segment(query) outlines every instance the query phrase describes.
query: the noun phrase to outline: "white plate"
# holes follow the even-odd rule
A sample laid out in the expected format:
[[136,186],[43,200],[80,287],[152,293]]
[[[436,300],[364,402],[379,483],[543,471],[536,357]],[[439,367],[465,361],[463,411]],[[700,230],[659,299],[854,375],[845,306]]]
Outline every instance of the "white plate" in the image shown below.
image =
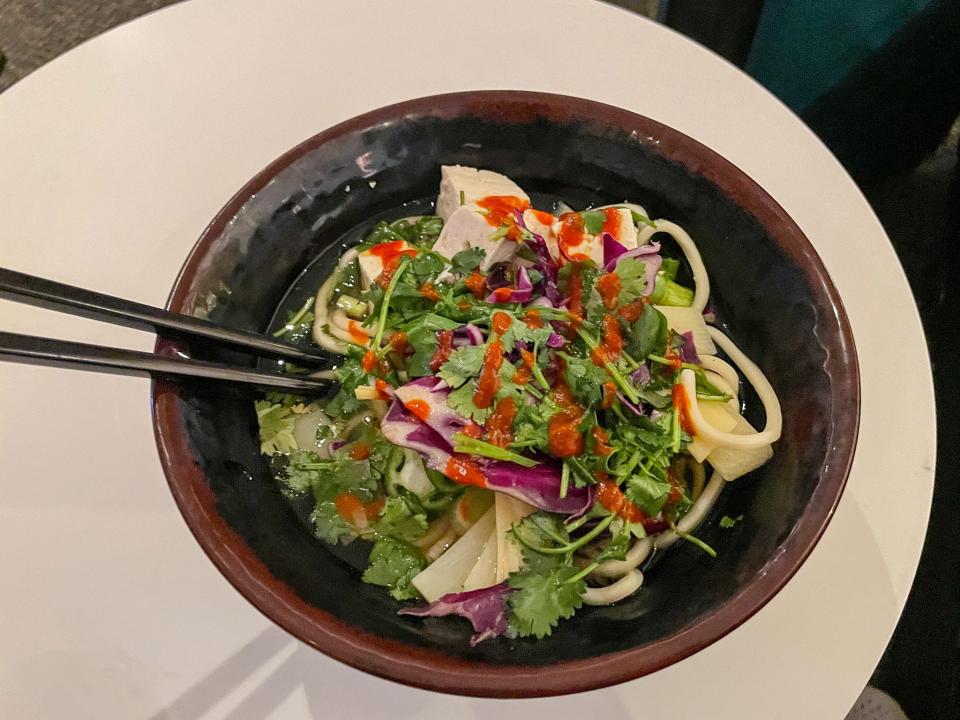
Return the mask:
[[[0,264],[153,304],[162,303],[187,252],[206,223],[238,187],[273,158],[310,134],[363,111],[407,98],[463,89],[500,88],[535,89],[583,96],[631,109],[679,129],[718,151],[758,181],[798,222],[823,258],[849,312],[859,355],[863,388],[861,442],[844,498],[824,538],[798,574],[768,606],[725,639],[665,671],[607,690],[556,699],[505,702],[454,698],[389,684],[340,665],[299,644],[267,622],[221,578],[188,533],[165,486],[151,434],[147,380],[2,364],[0,370],[0,555],[6,578],[0,600],[0,716],[42,718],[162,717],[527,718],[532,711],[554,716],[765,718],[842,717],[876,664],[902,609],[919,557],[932,491],[935,439],[933,391],[921,326],[904,277],[881,227],[856,187],[816,138],[774,98],[735,68],[668,30],[616,8],[587,0],[360,2],[198,0],[161,11],[82,45],[0,96]],[[0,329],[150,349],[150,336],[0,302]]]

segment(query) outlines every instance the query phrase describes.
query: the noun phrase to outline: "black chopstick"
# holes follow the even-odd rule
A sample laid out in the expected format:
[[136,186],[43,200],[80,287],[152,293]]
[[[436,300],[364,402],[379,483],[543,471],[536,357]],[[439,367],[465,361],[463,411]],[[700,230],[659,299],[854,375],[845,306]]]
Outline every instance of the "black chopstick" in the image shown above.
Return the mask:
[[329,388],[329,380],[242,368],[216,363],[172,356],[168,357],[155,354],[54,339],[42,338],[0,331],[0,359],[26,363],[93,370],[106,370],[114,373],[186,376],[224,380],[249,384],[263,388],[288,390],[311,393],[322,392]]
[[193,336],[243,349],[257,354],[289,359],[301,364],[329,363],[332,356],[318,349],[301,348],[257,333],[223,327],[215,323],[109,295],[88,290],[0,267],[0,298],[12,300],[123,326],[156,331],[162,330]]

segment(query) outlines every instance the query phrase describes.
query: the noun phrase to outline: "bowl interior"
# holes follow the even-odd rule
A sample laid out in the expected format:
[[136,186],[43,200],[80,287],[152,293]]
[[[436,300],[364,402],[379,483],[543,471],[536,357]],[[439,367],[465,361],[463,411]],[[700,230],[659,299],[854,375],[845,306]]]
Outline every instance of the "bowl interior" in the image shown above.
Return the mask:
[[[395,654],[400,667],[408,656],[484,669],[552,665],[629,653],[614,673],[547,686],[545,693],[593,687],[651,671],[708,644],[743,621],[783,585],[815,543],[839,497],[853,451],[858,411],[855,357],[843,314],[828,278],[801,233],[767,196],[733,167],[698,144],[651,121],[591,103],[526,94],[493,94],[485,99],[460,94],[458,102],[409,104],[359,118],[312,139],[275,163],[240,193],[206,232],[175,286],[170,308],[248,330],[265,331],[280,304],[298,305],[336,258],[377,217],[400,217],[424,208],[437,191],[440,164],[460,163],[505,172],[542,203],[561,198],[574,207],[628,200],[644,205],[651,217],[677,221],[695,238],[711,278],[713,305],[737,344],[762,368],[780,396],[785,426],[771,463],[729,486],[697,534],[720,553],[715,560],[685,542],[652,559],[641,592],[611,607],[584,608],[543,641],[498,639],[470,648],[468,623],[455,619],[418,619],[396,615],[398,606],[382,589],[362,583],[350,561],[362,563],[360,545],[353,554],[335,553],[308,533],[272,480],[267,461],[260,455],[251,396],[240,390],[199,383],[157,384],[158,438],[171,486],[197,538],[235,584],[263,611],[306,640],[350,663],[357,654],[331,648],[331,633]],[[483,688],[438,682],[360,660],[358,666],[416,684],[482,694],[540,694],[505,690],[491,674]],[[252,362],[222,351],[176,343],[196,356]],[[762,427],[762,409],[747,387],[748,420]],[[236,562],[256,578],[256,591],[236,578]],[[277,609],[279,597],[296,606],[297,623]],[[733,529],[720,529],[717,518],[744,516]]]

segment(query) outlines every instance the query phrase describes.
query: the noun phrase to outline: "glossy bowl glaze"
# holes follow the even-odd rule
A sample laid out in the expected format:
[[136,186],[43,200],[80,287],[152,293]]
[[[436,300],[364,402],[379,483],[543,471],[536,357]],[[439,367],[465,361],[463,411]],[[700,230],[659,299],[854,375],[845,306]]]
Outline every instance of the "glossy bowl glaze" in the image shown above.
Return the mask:
[[[617,108],[577,98],[528,92],[488,91],[427,97],[376,110],[315,135],[271,164],[239,191],[205,230],[174,285],[168,307],[248,330],[264,331],[280,302],[308,264],[374,215],[403,216],[404,205],[436,195],[440,164],[458,163],[502,171],[530,192],[565,198],[573,206],[628,200],[642,203],[651,215],[680,222],[697,242],[712,280],[712,302],[737,343],[761,366],[780,396],[785,427],[772,462],[728,487],[697,534],[719,551],[716,560],[682,542],[656,560],[638,594],[611,607],[583,608],[545,640],[493,640],[469,647],[469,624],[456,618],[421,619],[396,615],[398,605],[381,588],[363,584],[357,571],[308,533],[272,481],[267,462],[259,453],[255,418],[249,393],[208,383],[156,382],[153,392],[156,439],[170,488],[194,536],[227,579],[265,615],[320,651],[370,673],[415,686],[468,695],[511,697],[563,694],[610,685],[659,670],[707,646],[749,618],[790,579],[818,541],[840,498],[855,448],[859,413],[859,383],[852,335],[838,295],[810,243],[777,203],[737,168],[701,144],[653,120]],[[158,342],[158,350],[253,364],[250,358],[169,339]],[[718,528],[720,515],[744,516],[733,529]]]

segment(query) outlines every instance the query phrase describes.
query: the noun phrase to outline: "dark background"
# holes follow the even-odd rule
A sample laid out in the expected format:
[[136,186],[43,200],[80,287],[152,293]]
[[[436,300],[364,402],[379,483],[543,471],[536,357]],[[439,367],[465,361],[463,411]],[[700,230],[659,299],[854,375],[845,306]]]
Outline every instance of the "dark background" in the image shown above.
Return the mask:
[[[805,106],[792,102],[769,76],[765,78],[757,55],[765,41],[777,41],[772,12],[790,5],[772,0],[609,0],[615,4],[656,19],[689,36],[757,76],[784,99],[830,147],[858,183],[886,229],[908,277],[920,309],[934,370],[938,421],[938,462],[931,519],[918,573],[897,629],[870,683],[895,697],[911,720],[952,720],[960,717],[960,522],[960,456],[951,431],[960,416],[960,345],[956,319],[960,287],[954,276],[960,257],[960,191],[957,168],[960,103],[960,0],[916,0],[916,11],[889,37],[869,48],[860,48],[857,61],[844,69],[825,92]],[[77,44],[116,25],[165,6],[176,0],[0,0],[0,91]],[[891,408],[897,406],[895,388],[891,388]],[[878,289],[878,312],[882,312],[882,289]],[[849,0],[847,8],[871,0]],[[897,343],[896,328],[891,328],[891,343]]]

